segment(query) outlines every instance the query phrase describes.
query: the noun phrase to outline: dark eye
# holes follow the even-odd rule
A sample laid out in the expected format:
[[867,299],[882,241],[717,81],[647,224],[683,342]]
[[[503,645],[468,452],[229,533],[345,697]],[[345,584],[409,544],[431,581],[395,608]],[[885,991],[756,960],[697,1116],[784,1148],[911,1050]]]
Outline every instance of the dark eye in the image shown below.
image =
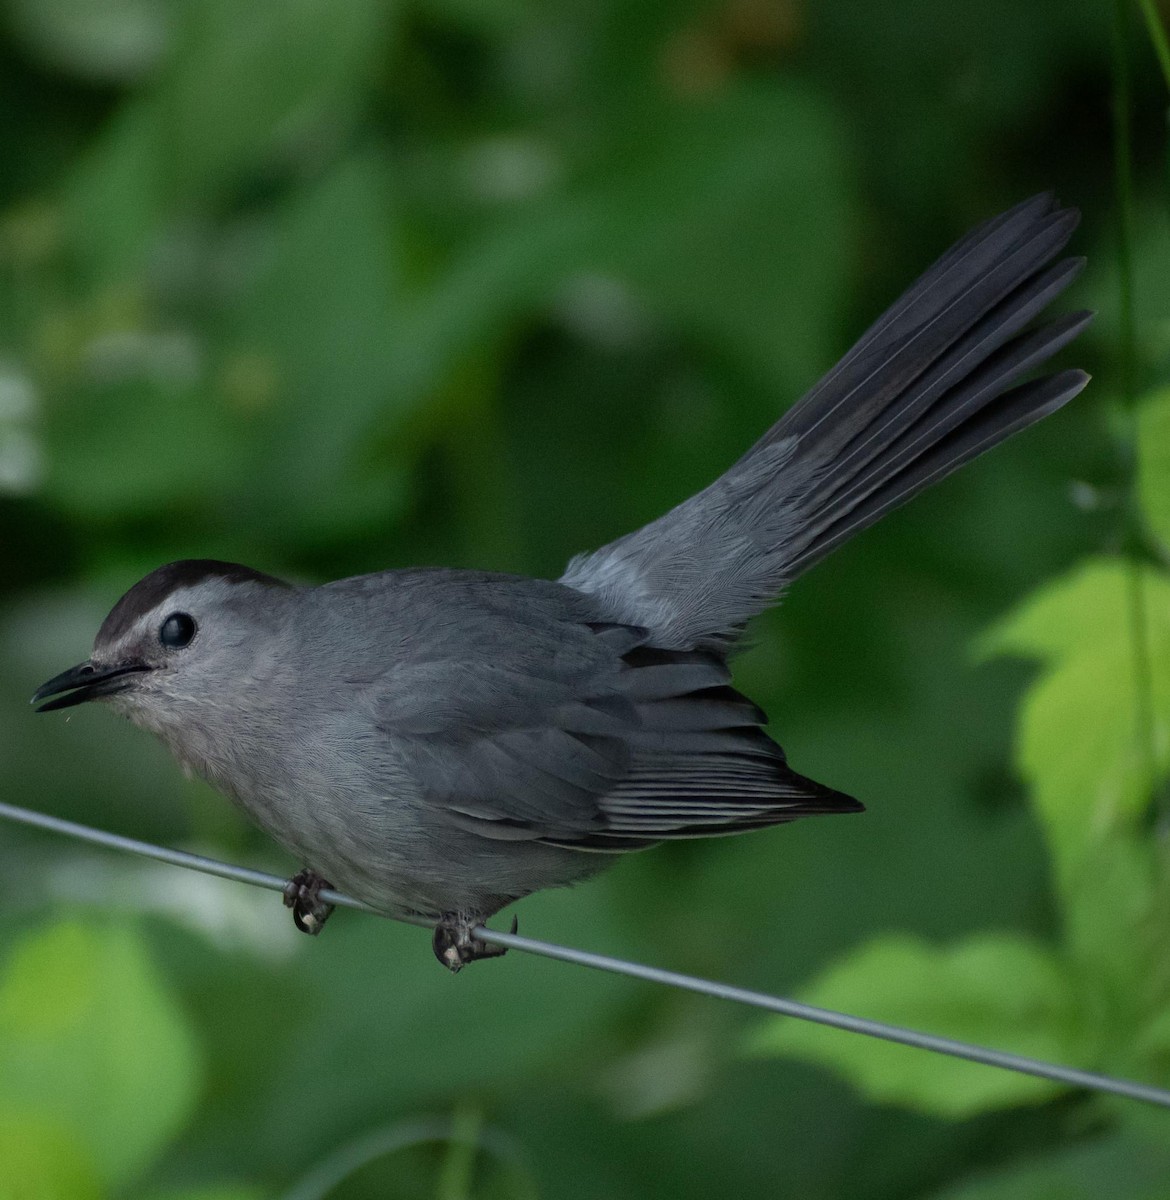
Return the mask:
[[177,612],[168,616],[163,623],[159,632],[159,639],[162,645],[171,648],[181,648],[187,646],[195,635],[196,625],[192,617],[182,612]]

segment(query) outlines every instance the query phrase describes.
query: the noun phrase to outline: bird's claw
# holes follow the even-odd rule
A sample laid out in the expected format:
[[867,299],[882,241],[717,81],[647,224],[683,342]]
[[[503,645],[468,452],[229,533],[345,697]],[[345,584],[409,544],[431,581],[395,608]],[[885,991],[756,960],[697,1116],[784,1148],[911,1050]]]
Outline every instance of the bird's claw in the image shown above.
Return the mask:
[[[491,945],[473,935],[472,931],[481,920],[472,914],[446,913],[434,929],[433,948],[437,960],[455,974],[464,966],[473,961],[503,956],[507,952],[507,947]],[[518,929],[518,919],[513,916],[509,932],[514,935]]]
[[293,920],[298,930],[312,936],[319,934],[327,920],[334,910],[334,906],[320,899],[320,890],[333,888],[329,882],[308,868],[300,871],[288,881],[282,893],[284,905],[292,910]]

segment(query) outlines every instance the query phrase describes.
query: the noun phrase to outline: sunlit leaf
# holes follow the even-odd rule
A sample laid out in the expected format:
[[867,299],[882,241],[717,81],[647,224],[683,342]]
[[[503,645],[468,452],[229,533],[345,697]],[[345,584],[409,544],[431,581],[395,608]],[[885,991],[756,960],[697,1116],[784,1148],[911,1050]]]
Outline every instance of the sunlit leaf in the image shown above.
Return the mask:
[[4,1101],[0,1101],[0,1200],[100,1200],[104,1195],[95,1166],[70,1130],[64,1125],[11,1107]]
[[27,935],[13,951],[0,976],[0,1102],[61,1125],[93,1159],[106,1183],[121,1185],[149,1164],[177,1131],[193,1107],[199,1071],[195,1044],[182,1014],[156,974],[141,937],[130,926],[63,921]]
[[[1012,1052],[1072,1064],[1083,1058],[1068,982],[1055,958],[1039,944],[1007,934],[978,936],[944,949],[907,937],[881,937],[837,963],[802,993],[802,999],[812,1004]],[[1058,1093],[1060,1086],[1035,1077],[1003,1071],[874,1039],[856,1037],[805,1022],[780,1017],[771,1019],[754,1033],[750,1045],[752,1053],[795,1057],[833,1067],[872,1099],[955,1118],[1004,1107],[1041,1102]]]
[[1133,1043],[1135,1034],[1151,1010],[1164,1011],[1170,977],[1165,967],[1169,930],[1156,912],[1157,874],[1152,848],[1145,837],[1116,834],[1091,848],[1063,905],[1064,935],[1070,958],[1077,966],[1078,1001],[1083,1024],[1101,1046],[1113,1046],[1123,1055]]
[[[982,639],[984,654],[1016,654],[1041,660],[1044,669],[1023,699],[1017,756],[1052,849],[1059,884],[1070,888],[1091,849],[1113,831],[1126,828],[1147,805],[1151,791],[1150,765],[1161,775],[1170,763],[1170,580],[1156,570],[1115,561],[1094,561],[1036,593]],[[1135,647],[1134,630],[1139,612],[1144,618],[1145,638]]]

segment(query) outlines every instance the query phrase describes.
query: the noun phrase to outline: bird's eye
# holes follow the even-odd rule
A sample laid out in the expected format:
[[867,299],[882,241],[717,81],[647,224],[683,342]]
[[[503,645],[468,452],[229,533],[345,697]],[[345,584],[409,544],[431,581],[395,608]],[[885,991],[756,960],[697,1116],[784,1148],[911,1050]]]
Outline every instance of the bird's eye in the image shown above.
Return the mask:
[[162,645],[171,648],[181,648],[186,646],[190,643],[196,632],[196,624],[191,616],[182,612],[177,612],[168,616],[163,623],[159,632],[159,639]]

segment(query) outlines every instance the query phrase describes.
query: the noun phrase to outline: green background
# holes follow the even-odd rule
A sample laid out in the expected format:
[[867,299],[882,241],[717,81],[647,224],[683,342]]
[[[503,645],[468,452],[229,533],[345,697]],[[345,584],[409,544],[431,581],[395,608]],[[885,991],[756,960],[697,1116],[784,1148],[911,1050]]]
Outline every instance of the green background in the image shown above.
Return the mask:
[[[795,768],[864,800],[868,813],[632,856],[596,882],[522,903],[521,932],[840,1006],[1083,1066],[1170,1083],[1170,903],[1163,828],[1148,803],[1170,743],[1170,602],[1162,569],[1170,526],[1170,401],[1143,401],[1140,443],[1125,400],[1165,381],[1170,345],[1165,147],[1166,89],[1139,10],[1102,3],[604,0],[3,0],[0,30],[0,793],[6,801],[284,873],[293,866],[213,793],[184,779],[159,746],[96,708],[33,720],[26,698],[43,679],[84,657],[101,616],[141,573],[176,557],[220,557],[307,582],[418,562],[558,575],[567,559],[653,517],[722,471],[960,232],[1047,187],[1085,212],[1075,245],[1091,265],[1063,305],[1098,308],[1098,322],[1062,360],[1096,376],[1081,399],[837,553],[756,626],[736,680],[767,709]],[[1170,1122],[1155,1113],[860,1041],[772,1024],[747,1011],[516,954],[451,978],[434,963],[425,931],[340,913],[319,941],[299,937],[274,896],[5,827],[0,833],[0,1200],[246,1200],[390,1197],[1096,1198],[1165,1196]],[[1134,133],[1124,188],[1115,179],[1117,105]],[[1135,453],[1143,464],[1142,517],[1127,502]],[[1133,273],[1136,322],[1127,323],[1123,283]],[[1116,558],[1125,549],[1150,563],[1144,576]]]

